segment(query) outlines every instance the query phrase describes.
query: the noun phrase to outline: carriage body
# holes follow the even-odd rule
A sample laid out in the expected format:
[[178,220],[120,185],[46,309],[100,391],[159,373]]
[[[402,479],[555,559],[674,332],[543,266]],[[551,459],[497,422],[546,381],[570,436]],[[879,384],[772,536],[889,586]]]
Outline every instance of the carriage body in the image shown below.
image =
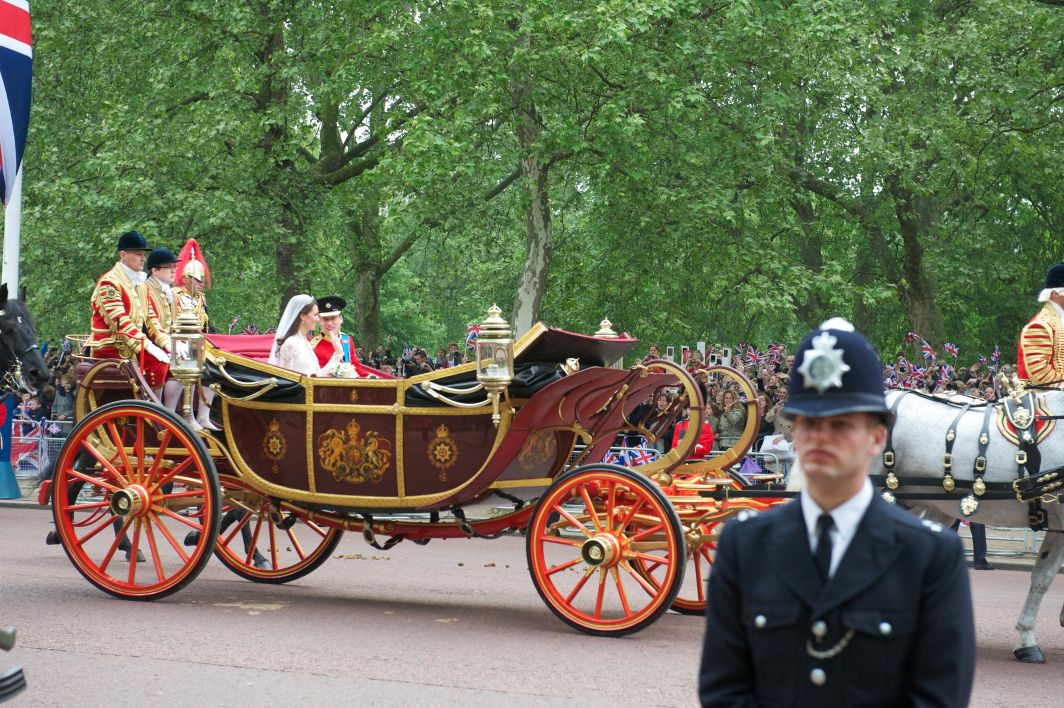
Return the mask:
[[[728,512],[727,505],[699,498],[696,488],[714,474],[713,461],[685,465],[703,418],[701,391],[681,367],[665,361],[623,369],[612,365],[637,342],[628,336],[588,336],[537,325],[513,345],[513,376],[497,397],[473,363],[409,378],[315,379],[266,363],[271,338],[208,336],[207,361],[200,382],[215,391],[213,418],[221,431],[194,431],[188,421],[161,405],[131,361],[81,361],[75,427],[57,460],[51,490],[57,539],[77,569],[98,588],[124,599],[156,599],[180,590],[200,572],[212,554],[237,575],[256,582],[285,583],[307,575],[328,559],[345,531],[356,530],[377,549],[405,540],[492,538],[505,533],[524,532],[532,582],[550,609],[570,626],[595,635],[622,635],[643,629],[670,607],[696,613],[705,605],[700,564],[710,563],[714,524]],[[684,406],[690,407],[691,429],[667,454],[635,470],[601,463],[620,433],[638,431],[653,441]],[[642,403],[666,388],[681,391],[668,413],[648,423],[635,414]],[[680,595],[688,559],[697,565],[690,601]],[[494,494],[502,498],[501,507],[481,504]]]

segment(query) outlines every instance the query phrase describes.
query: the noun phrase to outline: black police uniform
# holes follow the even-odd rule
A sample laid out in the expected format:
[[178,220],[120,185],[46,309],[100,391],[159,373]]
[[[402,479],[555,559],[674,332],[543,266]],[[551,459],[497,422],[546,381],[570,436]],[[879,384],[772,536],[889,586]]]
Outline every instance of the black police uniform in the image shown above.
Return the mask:
[[[726,525],[719,541],[707,594],[707,624],[699,682],[699,695],[703,706],[966,706],[970,695],[975,663],[974,623],[967,570],[960,539],[937,524],[922,521],[874,495],[832,577],[822,583],[810,546],[799,499],[761,514],[741,513]],[[831,329],[832,346],[812,343],[823,331],[811,333],[800,347],[789,388],[790,413],[816,417],[862,411],[886,413],[878,357],[859,333]],[[827,358],[802,373],[803,358],[818,346]]]

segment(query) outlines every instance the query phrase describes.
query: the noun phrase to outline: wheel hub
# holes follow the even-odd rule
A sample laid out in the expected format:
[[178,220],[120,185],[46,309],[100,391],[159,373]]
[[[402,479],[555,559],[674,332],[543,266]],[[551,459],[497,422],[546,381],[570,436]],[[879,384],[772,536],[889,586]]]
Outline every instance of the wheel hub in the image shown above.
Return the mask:
[[617,564],[621,556],[619,542],[615,536],[604,533],[600,533],[585,541],[581,549],[581,556],[588,565],[596,567],[611,567]]
[[113,514],[121,518],[129,516],[135,517],[144,515],[149,507],[148,501],[149,495],[146,489],[140,485],[130,485],[130,486],[112,493],[110,500],[110,508]]

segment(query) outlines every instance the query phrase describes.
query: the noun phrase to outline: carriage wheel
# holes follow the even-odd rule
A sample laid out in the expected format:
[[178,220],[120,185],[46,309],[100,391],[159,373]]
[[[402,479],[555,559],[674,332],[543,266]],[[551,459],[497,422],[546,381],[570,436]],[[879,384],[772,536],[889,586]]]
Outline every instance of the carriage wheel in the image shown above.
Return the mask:
[[[683,580],[685,552],[683,531],[678,516],[658,486],[633,471],[611,465],[599,465],[576,469],[559,478],[540,501],[528,527],[527,554],[532,581],[549,608],[566,623],[590,635],[619,636],[639,631],[655,621],[671,604]],[[639,572],[645,565],[655,567],[653,582]]]
[[[672,610],[682,614],[699,615],[704,614],[706,607],[706,584],[715,558],[717,538],[719,534],[719,521],[698,525],[686,534],[687,548],[687,565],[684,576],[684,580],[671,606]],[[647,563],[639,561],[638,571],[652,583],[659,583],[665,569],[656,562]]]
[[280,584],[300,578],[310,573],[328,560],[343,536],[343,529],[325,527],[295,515],[284,516],[272,501],[238,478],[223,474],[220,478],[222,489],[222,503],[220,529],[215,554],[228,568],[241,577],[258,582]]
[[[71,562],[87,580],[102,590],[117,597],[148,600],[164,597],[182,588],[199,574],[213,550],[219,519],[219,491],[217,473],[203,442],[173,412],[154,404],[136,401],[122,401],[103,406],[90,413],[74,428],[58,456],[53,479],[53,515],[60,541]],[[197,532],[202,539],[189,548],[181,542],[190,530]]]

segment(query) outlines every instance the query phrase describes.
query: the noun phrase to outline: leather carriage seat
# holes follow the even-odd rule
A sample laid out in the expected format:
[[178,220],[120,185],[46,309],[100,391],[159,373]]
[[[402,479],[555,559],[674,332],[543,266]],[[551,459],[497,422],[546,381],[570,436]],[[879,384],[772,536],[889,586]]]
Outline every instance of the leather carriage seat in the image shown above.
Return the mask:
[[[269,334],[263,335],[230,335],[208,334],[207,339],[211,344],[222,351],[235,354],[264,363],[268,363],[271,349],[274,343],[274,335]],[[365,369],[378,378],[385,379],[392,379],[396,377],[380,371],[372,367],[364,366]]]

